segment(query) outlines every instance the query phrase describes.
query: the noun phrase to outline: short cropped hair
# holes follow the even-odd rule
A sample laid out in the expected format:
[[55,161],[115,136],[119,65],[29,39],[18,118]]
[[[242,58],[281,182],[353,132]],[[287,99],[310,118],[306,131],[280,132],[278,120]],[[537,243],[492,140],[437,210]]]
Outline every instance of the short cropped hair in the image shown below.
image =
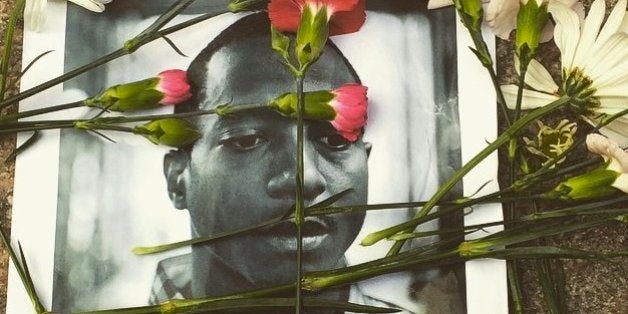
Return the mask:
[[[203,90],[205,86],[208,69],[207,65],[209,61],[218,50],[232,43],[253,38],[268,38],[268,49],[271,50],[270,29],[270,23],[266,12],[260,12],[251,14],[240,19],[225,29],[200,52],[191,63],[187,71],[189,83],[190,83],[192,96],[189,100],[175,107],[175,112],[189,112],[198,110],[203,97]],[[336,45],[329,40],[325,48],[336,54],[340,58],[351,76],[357,83],[361,83],[359,77],[352,66]],[[282,66],[279,62],[279,56],[277,56],[278,66]]]

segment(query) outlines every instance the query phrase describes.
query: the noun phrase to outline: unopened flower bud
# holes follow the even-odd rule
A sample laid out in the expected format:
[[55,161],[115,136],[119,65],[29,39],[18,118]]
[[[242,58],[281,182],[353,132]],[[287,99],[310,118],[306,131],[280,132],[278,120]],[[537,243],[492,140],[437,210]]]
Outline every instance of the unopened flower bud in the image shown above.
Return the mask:
[[200,137],[200,134],[194,126],[184,120],[172,118],[165,118],[167,119],[154,120],[142,125],[137,126],[134,128],[134,132],[144,136],[152,142],[158,144],[173,147],[184,147],[190,145]]
[[163,105],[176,105],[183,102],[191,97],[190,86],[187,81],[187,72],[182,70],[168,70],[160,73],[155,77],[129,83],[116,85],[108,88],[99,95],[88,99],[84,102],[88,106],[98,107],[115,111],[130,111],[152,109],[157,108]]
[[[367,98],[367,87],[354,83],[350,83],[332,91],[317,91],[304,93],[304,119],[329,121],[339,134],[351,142],[356,141],[362,132],[364,125],[366,124],[368,103]],[[280,96],[271,102],[269,106],[285,116],[293,118],[297,117],[297,95],[294,93],[287,93]]]
[[483,9],[481,0],[453,0],[455,8],[461,16],[461,20],[465,26],[470,30],[474,32],[481,32],[481,26],[483,18]]
[[568,200],[579,200],[609,196],[620,191],[628,194],[628,152],[623,150],[614,142],[598,134],[589,134],[587,137],[587,146],[591,152],[601,155],[606,161],[604,165],[594,170],[578,176],[570,178],[560,184],[551,191],[547,193],[550,196]]
[[517,18],[516,40],[515,42],[517,55],[522,63],[527,65],[536,54],[541,34],[548,20],[547,1],[537,0],[542,1],[539,5],[536,0],[529,0],[520,7]]

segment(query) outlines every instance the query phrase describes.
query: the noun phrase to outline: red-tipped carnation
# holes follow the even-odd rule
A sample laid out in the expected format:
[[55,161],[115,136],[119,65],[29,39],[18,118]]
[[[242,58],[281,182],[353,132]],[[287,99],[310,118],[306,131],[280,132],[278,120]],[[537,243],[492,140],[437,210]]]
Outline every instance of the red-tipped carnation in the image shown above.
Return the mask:
[[331,122],[335,129],[344,137],[348,140],[353,142],[359,137],[367,120],[367,109],[368,105],[367,96],[367,87],[354,83],[349,83],[331,92],[336,96],[329,103],[334,109],[336,113],[336,117]]
[[[354,83],[348,83],[335,90],[331,91],[324,90],[305,93],[304,119],[329,121],[339,134],[349,141],[353,142],[356,141],[362,132],[367,120],[367,109],[368,105],[367,96],[367,87]],[[296,93],[287,93],[278,97],[269,103],[269,107],[274,109],[281,114],[287,117],[296,118],[297,114],[297,97]]]
[[280,31],[296,33],[299,26],[301,15],[304,9],[309,8],[314,13],[319,11],[322,7],[326,7],[328,19],[330,36],[352,33],[357,31],[361,28],[365,21],[366,16],[365,11],[365,0],[270,0],[268,7],[269,17],[273,27]]
[[161,104],[168,105],[175,105],[187,100],[191,97],[190,86],[187,80],[187,72],[182,70],[175,69],[173,70],[168,70],[158,73],[159,81],[155,88],[157,90],[164,93],[164,97],[160,102]]
[[187,81],[187,72],[182,70],[168,70],[159,73],[157,77],[153,77],[138,81],[111,86],[99,95],[88,99],[83,102],[88,106],[93,107],[98,107],[114,111],[129,111],[144,110],[158,108],[164,105],[175,105],[191,98],[190,87]]

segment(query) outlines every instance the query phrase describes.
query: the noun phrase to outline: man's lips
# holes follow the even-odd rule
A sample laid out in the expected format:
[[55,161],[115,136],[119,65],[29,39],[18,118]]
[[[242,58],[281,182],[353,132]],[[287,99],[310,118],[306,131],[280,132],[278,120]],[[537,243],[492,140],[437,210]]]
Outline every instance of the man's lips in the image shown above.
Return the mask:
[[[310,251],[319,248],[323,243],[325,239],[329,238],[331,230],[335,229],[335,221],[328,217],[305,217],[302,230],[303,240],[303,251]],[[276,225],[262,229],[261,235],[266,242],[276,249],[283,251],[296,251],[297,247],[297,238],[296,240],[297,230],[294,221],[285,221]]]

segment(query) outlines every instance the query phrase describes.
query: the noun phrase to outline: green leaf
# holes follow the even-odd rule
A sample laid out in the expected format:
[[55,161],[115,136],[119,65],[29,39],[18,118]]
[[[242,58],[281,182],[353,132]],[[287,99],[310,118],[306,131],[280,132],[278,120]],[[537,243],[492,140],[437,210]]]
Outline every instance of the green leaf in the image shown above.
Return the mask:
[[25,4],[25,0],[18,0],[15,5],[11,13],[4,36],[4,40],[5,44],[2,56],[2,60],[0,64],[0,100],[4,100],[4,97],[7,89],[8,75],[11,54],[13,45],[13,41],[14,33],[18,19],[22,16],[22,14]]
[[271,27],[271,43],[272,49],[280,55],[284,61],[289,63],[289,55],[288,51],[290,44],[290,38],[272,26]]
[[40,137],[40,132],[38,131],[34,131],[32,135],[21,145],[14,150],[10,155],[5,158],[4,162],[5,164],[10,161],[14,159],[17,155],[25,150],[34,144]]
[[0,237],[9,254],[10,259],[14,265],[17,272],[20,277],[21,281],[24,286],[27,293],[36,312],[37,313],[42,313],[46,311],[42,304],[37,294],[25,260],[21,245],[19,247],[21,259],[21,263],[11,245],[8,237],[0,225]]

